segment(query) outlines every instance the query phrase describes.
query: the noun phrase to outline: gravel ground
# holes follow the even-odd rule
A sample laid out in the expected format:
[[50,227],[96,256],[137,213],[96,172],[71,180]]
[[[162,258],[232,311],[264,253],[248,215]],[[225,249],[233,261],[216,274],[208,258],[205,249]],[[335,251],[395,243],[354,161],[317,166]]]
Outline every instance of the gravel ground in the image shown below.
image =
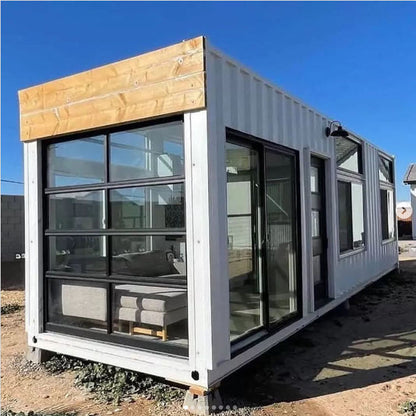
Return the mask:
[[[237,406],[237,410],[223,411],[222,415],[246,416],[251,415],[354,416],[398,416],[399,406],[406,401],[416,399],[416,259],[401,262],[402,273],[392,273],[351,299],[350,312],[333,311],[230,377],[222,383],[221,390],[224,406]],[[97,403],[91,394],[74,387],[74,375],[71,371],[51,376],[43,367],[28,363],[24,358],[25,345],[24,314],[22,310],[2,316],[1,396],[3,408],[18,411],[66,412],[77,411],[81,416],[118,414],[122,416],[163,415],[189,415],[178,401],[163,407],[150,400],[135,398],[134,402],[125,401],[119,406]],[[23,305],[25,295],[20,291],[1,292],[2,305],[14,303]]]

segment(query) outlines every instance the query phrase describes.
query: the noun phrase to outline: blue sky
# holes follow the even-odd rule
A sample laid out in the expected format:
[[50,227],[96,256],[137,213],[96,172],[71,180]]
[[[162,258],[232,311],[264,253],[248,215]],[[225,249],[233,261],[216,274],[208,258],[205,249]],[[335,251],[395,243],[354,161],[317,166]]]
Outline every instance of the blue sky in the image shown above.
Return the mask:
[[[1,2],[1,48],[2,52],[1,69],[1,122],[2,178],[23,181],[22,147],[19,142],[17,90],[36,84],[132,56],[202,34],[208,36],[212,44],[325,114],[341,121],[345,125],[397,157],[398,200],[409,200],[409,190],[401,183],[408,163],[416,162],[416,136],[413,125],[416,121],[416,3],[358,2],[213,3],[51,2]],[[2,193],[22,194],[23,186],[2,183]]]

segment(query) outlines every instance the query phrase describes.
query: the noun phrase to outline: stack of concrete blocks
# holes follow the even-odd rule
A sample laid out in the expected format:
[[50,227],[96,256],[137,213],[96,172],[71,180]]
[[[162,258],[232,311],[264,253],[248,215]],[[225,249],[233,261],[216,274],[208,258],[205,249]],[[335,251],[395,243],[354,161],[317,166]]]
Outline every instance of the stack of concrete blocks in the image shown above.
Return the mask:
[[23,289],[25,277],[24,242],[24,197],[21,195],[2,195],[1,198],[1,289]]

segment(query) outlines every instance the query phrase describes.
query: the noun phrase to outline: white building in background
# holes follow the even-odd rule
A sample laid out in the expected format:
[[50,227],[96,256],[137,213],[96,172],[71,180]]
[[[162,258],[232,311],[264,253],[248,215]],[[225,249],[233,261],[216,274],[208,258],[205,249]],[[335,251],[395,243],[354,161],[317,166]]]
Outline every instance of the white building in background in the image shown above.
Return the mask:
[[411,200],[412,214],[412,235],[413,239],[416,239],[416,163],[412,164],[410,164],[405,174],[404,181],[404,183],[410,185]]

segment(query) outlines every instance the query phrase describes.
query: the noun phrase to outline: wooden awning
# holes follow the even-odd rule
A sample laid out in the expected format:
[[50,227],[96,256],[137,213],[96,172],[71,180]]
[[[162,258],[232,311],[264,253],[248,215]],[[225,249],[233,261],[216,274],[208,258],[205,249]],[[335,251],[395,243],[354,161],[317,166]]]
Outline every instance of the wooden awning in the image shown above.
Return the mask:
[[162,116],[167,116],[205,107],[204,37],[198,37],[171,46],[49,82],[19,91],[20,119],[20,141],[26,141],[50,138],[65,134],[79,132]]

